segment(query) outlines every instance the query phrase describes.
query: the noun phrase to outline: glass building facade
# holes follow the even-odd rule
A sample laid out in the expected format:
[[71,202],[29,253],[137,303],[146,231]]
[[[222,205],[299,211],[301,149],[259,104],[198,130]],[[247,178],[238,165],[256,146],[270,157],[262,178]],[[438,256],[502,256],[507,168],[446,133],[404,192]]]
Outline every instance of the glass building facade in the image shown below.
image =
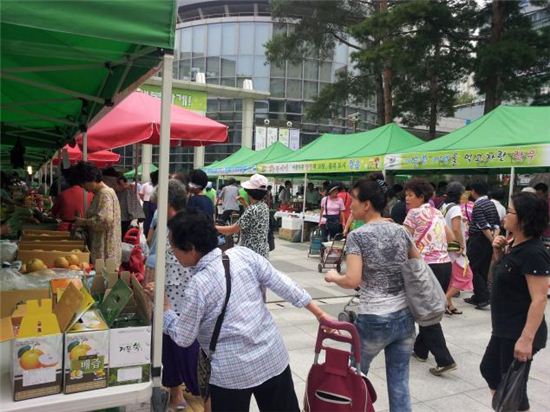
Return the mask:
[[[270,99],[255,102],[255,122],[259,123],[266,119],[293,122],[293,127],[300,128],[300,145],[305,145],[323,133],[346,133],[373,128],[376,124],[375,93],[364,107],[342,107],[338,117],[313,122],[305,118],[304,114],[315,98],[325,86],[335,81],[339,72],[350,70],[350,52],[347,45],[337,44],[330,59],[306,58],[298,64],[286,63],[279,65],[271,64],[266,61],[264,46],[275,34],[293,30],[293,24],[281,24],[271,20],[268,1],[196,1],[186,0],[179,8],[179,16],[176,32],[174,78],[193,81],[198,73],[205,73],[207,83],[241,88],[245,79],[252,79],[254,89],[271,93]],[[242,101],[238,99],[208,97],[207,116],[229,126],[229,140],[227,144],[206,147],[205,165],[220,160],[233,153],[241,147],[242,122]],[[193,164],[193,148],[173,148],[171,152],[171,170],[189,170]],[[134,151],[127,148],[128,153],[121,153],[124,159],[131,160]],[[349,115],[359,113],[357,124],[350,123]],[[153,163],[158,160],[158,150],[153,151]]]

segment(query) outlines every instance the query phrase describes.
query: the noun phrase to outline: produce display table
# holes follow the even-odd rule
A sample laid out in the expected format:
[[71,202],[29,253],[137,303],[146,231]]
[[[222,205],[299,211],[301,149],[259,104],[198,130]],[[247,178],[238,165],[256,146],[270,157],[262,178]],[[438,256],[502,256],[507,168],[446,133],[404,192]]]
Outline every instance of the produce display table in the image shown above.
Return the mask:
[[117,407],[124,405],[132,405],[150,401],[152,394],[152,382],[134,384],[117,386],[77,393],[68,395],[62,394],[36,398],[23,401],[13,402],[9,372],[1,375],[0,402],[0,409],[4,412],[18,411],[63,412],[85,412],[91,409],[96,410]]
[[[303,214],[300,212],[290,212],[278,211],[273,215],[277,219],[281,219],[284,217],[293,217],[301,219],[303,218]],[[316,214],[306,213],[304,219],[306,222],[317,223],[319,222],[319,218],[320,218],[319,214]]]

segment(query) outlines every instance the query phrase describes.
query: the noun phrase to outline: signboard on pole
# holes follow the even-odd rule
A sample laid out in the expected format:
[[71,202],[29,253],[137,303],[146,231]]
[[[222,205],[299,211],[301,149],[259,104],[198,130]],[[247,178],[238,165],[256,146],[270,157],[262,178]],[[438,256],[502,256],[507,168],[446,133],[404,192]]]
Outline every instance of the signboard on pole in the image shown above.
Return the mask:
[[256,126],[255,129],[255,149],[256,151],[261,150],[266,148],[267,132],[267,128],[262,126]]
[[268,128],[267,129],[267,138],[266,147],[269,146],[274,143],[277,142],[278,136],[278,130],[279,129],[270,127]]
[[279,129],[278,138],[279,142],[283,144],[288,147],[289,145],[289,129],[284,128],[280,128],[282,129]]
[[300,130],[298,129],[290,129],[289,134],[289,142],[288,147],[293,150],[298,150],[300,146]]

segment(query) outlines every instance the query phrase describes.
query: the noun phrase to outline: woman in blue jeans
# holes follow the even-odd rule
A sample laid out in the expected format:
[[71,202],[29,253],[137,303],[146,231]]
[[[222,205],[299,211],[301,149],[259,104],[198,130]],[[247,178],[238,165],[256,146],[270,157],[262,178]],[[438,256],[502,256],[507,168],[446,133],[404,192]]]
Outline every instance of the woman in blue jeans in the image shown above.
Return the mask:
[[386,205],[386,195],[377,181],[361,180],[353,187],[351,210],[354,218],[366,222],[363,226],[348,234],[346,250],[347,272],[344,276],[333,270],[329,271],[324,280],[349,289],[360,287],[360,300],[356,324],[361,338],[361,371],[367,375],[373,358],[384,349],[386,364],[386,372],[390,411],[406,412],[411,410],[409,387],[409,363],[415,336],[414,320],[408,308],[400,267],[415,250],[408,235],[402,227],[383,218],[381,214]]

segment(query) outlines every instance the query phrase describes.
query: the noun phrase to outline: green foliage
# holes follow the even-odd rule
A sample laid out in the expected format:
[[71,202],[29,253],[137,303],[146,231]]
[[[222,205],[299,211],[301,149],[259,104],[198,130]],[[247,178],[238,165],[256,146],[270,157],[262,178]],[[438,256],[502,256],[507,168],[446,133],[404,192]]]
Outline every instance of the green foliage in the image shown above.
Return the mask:
[[[475,51],[476,55],[474,69],[474,78],[475,84],[481,93],[487,95],[486,111],[489,111],[505,99],[523,99],[535,96],[539,88],[550,80],[550,26],[538,31],[532,28],[531,19],[521,12],[519,1],[511,1],[493,0],[483,11],[480,16],[480,38]],[[501,26],[497,25],[500,20]]]
[[[473,72],[475,84],[479,91],[495,104],[504,99],[533,97],[550,78],[550,26],[535,32],[528,17],[521,13],[519,1],[494,0],[480,9],[480,3],[473,0],[390,0],[388,11],[379,12],[379,1],[353,0],[338,1],[294,0],[273,0],[273,16],[280,21],[293,24],[291,32],[277,34],[267,45],[267,59],[273,63],[296,62],[308,56],[324,58],[332,56],[335,44],[341,42],[348,44],[353,51],[352,64],[346,73],[340,73],[337,82],[323,89],[308,113],[308,117],[315,119],[335,115],[344,104],[364,102],[375,93],[381,93],[382,72],[386,66],[391,73],[391,92],[393,100],[393,116],[402,118],[407,125],[428,124],[433,135],[438,117],[453,115],[453,106],[468,96],[460,95],[456,86]],[[495,37],[494,1],[503,20],[501,32]],[[532,4],[548,4],[537,0],[531,0]],[[543,95],[536,101],[546,101]],[[379,112],[385,108],[378,107]]]

